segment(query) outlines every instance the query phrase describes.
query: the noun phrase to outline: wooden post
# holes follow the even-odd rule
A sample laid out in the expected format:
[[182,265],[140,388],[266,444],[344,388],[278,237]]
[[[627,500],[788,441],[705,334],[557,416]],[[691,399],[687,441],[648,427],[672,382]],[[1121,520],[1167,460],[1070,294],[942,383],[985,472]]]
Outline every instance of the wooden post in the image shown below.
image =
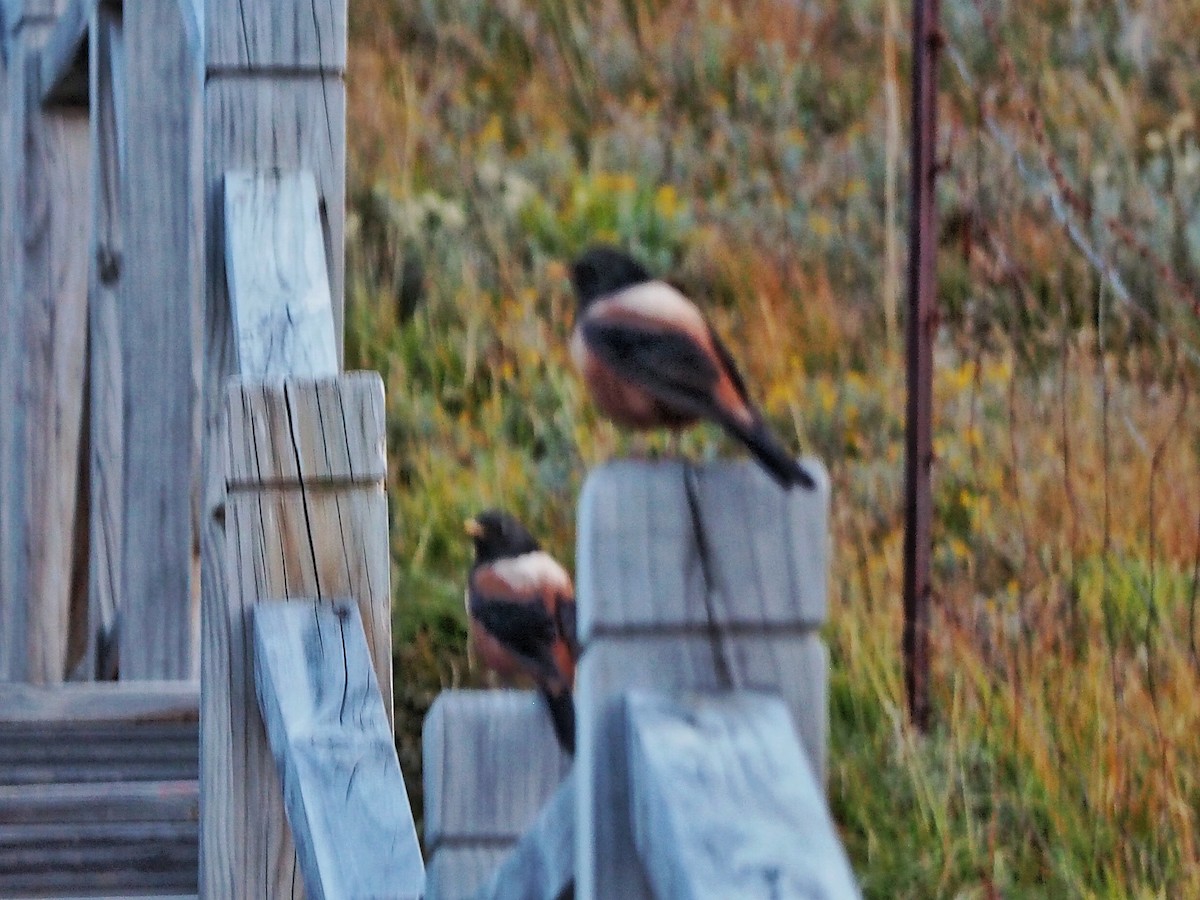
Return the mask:
[[99,262],[119,265],[120,371],[124,424],[119,537],[120,631],[120,678],[127,679],[196,678],[199,672],[199,581],[196,526],[200,460],[198,399],[201,351],[204,210],[202,201],[203,75],[200,28],[195,0],[140,0],[125,4],[123,96],[123,163],[120,167],[123,228],[119,255]]
[[743,691],[673,697],[632,691],[625,699],[632,830],[639,857],[655,896],[681,900],[798,897],[820,900],[856,900],[860,895],[821,788],[800,745],[788,710],[777,697]]
[[357,603],[386,711],[392,710],[388,525],[384,480],[386,469],[382,382],[376,373],[354,373],[322,380],[301,379],[235,383],[228,388],[225,484],[226,583],[220,608],[209,607],[206,585],[202,679],[201,760],[201,895],[248,899],[300,896],[302,888],[275,767],[257,709],[250,656],[249,609],[262,599],[350,597]]
[[264,601],[253,608],[255,685],[263,720],[281,780],[283,794],[309,900],[368,897],[420,900],[425,890],[424,866],[392,732],[369,654],[358,609],[352,601]]
[[37,683],[59,683],[66,675],[68,622],[76,547],[86,333],[88,198],[88,119],[86,111],[76,106],[43,108],[42,48],[52,35],[58,3],[31,1],[8,7],[8,120],[4,140],[8,141],[4,179],[3,274],[6,287],[0,300],[4,337],[0,342],[0,470],[5,473],[6,489],[0,501],[0,677]]
[[826,725],[826,652],[816,630],[824,620],[828,558],[829,478],[817,463],[808,466],[818,480],[819,490],[783,492],[750,462],[722,463],[694,469],[693,493],[706,554],[702,565],[683,464],[650,464],[621,461],[591,472],[580,498],[576,580],[581,638],[586,648],[577,674],[578,729],[577,898],[649,898],[654,896],[637,860],[629,816],[626,720],[620,695],[632,687],[668,692],[739,688],[776,692],[785,700],[813,768],[822,782]]
[[423,732],[425,847],[429,861],[427,893],[430,900],[463,900],[476,894],[538,817],[543,804],[553,795],[572,763],[557,745],[542,698],[532,691],[453,691],[440,693],[426,716]]

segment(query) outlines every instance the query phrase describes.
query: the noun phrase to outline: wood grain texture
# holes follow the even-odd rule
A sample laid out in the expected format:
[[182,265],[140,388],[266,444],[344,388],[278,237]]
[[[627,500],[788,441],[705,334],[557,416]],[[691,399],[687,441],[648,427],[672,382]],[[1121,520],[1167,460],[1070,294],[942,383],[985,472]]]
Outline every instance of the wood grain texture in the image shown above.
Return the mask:
[[[225,460],[242,459],[225,504],[226,580],[218,609],[207,605],[218,597],[205,588],[202,743],[202,894],[233,897],[290,896],[297,886],[294,853],[285,823],[279,786],[256,708],[250,672],[248,609],[262,598],[354,598],[363,621],[377,678],[389,716],[392,708],[389,565],[386,497],[378,461],[384,441],[382,383],[376,373],[355,373],[324,382],[297,379],[230,385],[227,396]],[[296,458],[337,459],[349,448],[370,449],[370,454],[352,461],[353,472],[378,472],[374,480],[288,479],[288,473],[315,471],[296,466]],[[246,463],[244,443],[254,444],[256,434],[263,436],[263,452],[253,464]],[[293,444],[292,455],[270,449]],[[225,478],[235,473],[227,464]],[[236,439],[238,452],[228,449]]]
[[[817,491],[782,490],[749,460],[695,466],[700,518],[710,558],[714,583],[708,587],[716,622],[734,629],[813,628],[824,622],[829,544],[828,533],[829,480],[823,466],[810,459],[805,465],[818,481]],[[605,586],[607,602],[580,609],[580,634],[585,643],[594,631],[667,630],[707,625],[704,583],[681,463],[617,461],[591,472],[580,496],[578,579]]]
[[225,257],[239,374],[245,378],[261,378],[270,373],[303,373],[315,377],[336,375],[338,368],[331,299],[315,181],[311,172],[227,172],[224,179]]
[[40,106],[40,57],[26,58],[26,162],[20,226],[24,254],[22,287],[25,310],[23,353],[28,505],[24,525],[28,551],[28,654],[26,679],[34,683],[57,683],[66,676],[68,623],[75,560],[81,442],[87,327],[88,236],[90,221],[88,170],[88,121],[86,111],[66,108],[43,111]]
[[345,70],[347,51],[347,3],[343,0],[309,0],[250,4],[236,0],[207,0],[207,64],[212,69],[274,69],[316,71],[338,76]]
[[87,106],[89,102],[89,52],[88,39],[89,23],[96,4],[95,0],[68,0],[51,33],[42,52],[40,77],[42,88],[41,102],[45,105]]
[[89,76],[91,84],[91,144],[92,252],[89,271],[88,410],[89,497],[88,622],[84,669],[90,678],[114,679],[117,671],[117,613],[122,592],[121,563],[123,500],[123,463],[125,418],[121,340],[119,283],[122,254],[120,182],[122,136],[119,130],[124,62],[124,47],[121,14],[107,5],[96,4],[89,29]]
[[262,601],[253,608],[255,685],[263,719],[278,772],[308,896],[314,900],[357,897],[420,898],[424,891],[424,867],[388,715],[385,710],[356,604],[352,600],[328,601]]
[[860,895],[821,789],[796,736],[790,712],[778,698],[744,691],[720,694],[689,694],[674,698],[647,692],[630,692],[625,700],[630,806],[634,844],[655,896],[681,900],[800,897],[828,900],[854,900]]
[[202,160],[202,73],[200,33],[183,0],[143,0],[126,6],[124,14],[126,61],[124,80],[125,115],[122,202],[125,221],[120,283],[121,335],[125,427],[122,529],[120,663],[122,679],[196,678],[199,673],[199,615],[197,585],[193,584],[195,525],[191,497],[199,466],[198,408],[203,245]]
[[511,844],[497,844],[490,846],[445,846],[429,858],[427,866],[426,895],[427,900],[464,900],[473,896],[497,869],[510,852]]
[[576,801],[575,779],[572,771],[558,787],[530,826],[489,878],[472,896],[477,900],[523,900],[534,897],[556,900],[572,896],[575,874],[574,856]]
[[[749,461],[694,467],[694,482],[711,583],[706,585],[681,464],[620,462],[604,466],[588,476],[579,505],[576,578],[577,600],[586,650],[577,673],[576,694],[579,728],[577,841],[577,897],[631,900],[653,896],[639,865],[626,864],[635,857],[629,823],[625,724],[619,697],[631,687],[671,692],[739,687],[779,693],[785,700],[817,772],[825,770],[827,656],[815,629],[824,618],[826,568],[828,564],[828,478],[819,464],[808,463],[819,484],[818,492],[781,491]],[[708,626],[711,607],[715,628]]]

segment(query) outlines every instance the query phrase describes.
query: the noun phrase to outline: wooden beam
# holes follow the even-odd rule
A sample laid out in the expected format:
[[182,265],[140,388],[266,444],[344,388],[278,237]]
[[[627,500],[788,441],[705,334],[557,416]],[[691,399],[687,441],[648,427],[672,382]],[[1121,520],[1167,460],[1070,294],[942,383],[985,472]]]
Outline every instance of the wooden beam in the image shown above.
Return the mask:
[[260,602],[253,610],[255,684],[269,742],[281,780],[288,815],[309,899],[360,897],[419,898],[424,894],[425,872],[387,712],[384,706],[355,602],[293,601]]
[[199,672],[198,496],[200,455],[200,381],[204,230],[201,35],[189,0],[143,0],[126,5],[123,22],[125,54],[121,200],[123,220],[119,293],[125,476],[122,482],[120,676],[124,679],[198,678]]
[[430,708],[423,727],[423,763],[425,846],[429,863],[428,893],[431,898],[465,898],[474,895],[503,862],[509,852],[536,821],[542,808],[565,778],[572,761],[557,744],[542,697],[532,691],[476,691],[454,690],[441,692]]
[[828,557],[829,479],[818,462],[806,464],[819,483],[817,492],[782,491],[750,462],[728,462],[695,467],[689,476],[681,463],[639,463],[623,461],[604,466],[590,473],[579,503],[576,582],[584,654],[577,673],[578,744],[577,897],[634,899],[654,896],[640,866],[628,864],[635,858],[629,819],[624,813],[629,795],[622,694],[631,688],[683,691],[747,687],[778,692],[786,702],[816,772],[824,773],[827,656],[816,629],[824,619]]
[[224,177],[225,255],[238,368],[243,377],[302,372],[314,377],[336,375],[338,366],[331,296],[315,181],[310,171],[229,172]]
[[789,710],[778,698],[755,693],[691,694],[675,698],[634,691],[625,698],[628,764],[630,776],[629,806],[634,844],[655,896],[685,900],[793,897],[854,900],[860,895],[819,784],[797,739]]
[[253,695],[247,611],[262,598],[353,598],[358,605],[386,711],[392,710],[390,603],[387,507],[383,481],[386,468],[383,387],[376,373],[355,373],[321,381],[301,379],[235,383],[228,388],[224,483],[229,485],[224,518],[226,580],[219,609],[206,605],[217,597],[206,592],[202,673],[202,895],[251,898],[292,896],[298,882],[295,855],[286,825],[279,785]]

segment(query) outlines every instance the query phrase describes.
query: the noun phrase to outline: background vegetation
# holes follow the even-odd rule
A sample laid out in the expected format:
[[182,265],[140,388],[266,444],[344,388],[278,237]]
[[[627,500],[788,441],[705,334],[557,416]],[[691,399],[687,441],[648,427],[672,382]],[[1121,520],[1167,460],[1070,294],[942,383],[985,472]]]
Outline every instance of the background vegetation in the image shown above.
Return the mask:
[[[419,717],[440,688],[479,682],[466,663],[461,593],[469,549],[460,532],[464,516],[493,503],[516,510],[564,562],[572,563],[575,499],[587,467],[622,451],[623,438],[595,416],[565,358],[572,311],[563,261],[591,240],[618,241],[691,287],[741,361],[766,411],[791,444],[824,458],[834,478],[830,799],[867,896],[1200,897],[1197,827],[1200,792],[1200,669],[1195,626],[1200,546],[1200,430],[1191,399],[1200,362],[1200,160],[1195,113],[1200,96],[1200,6],[1191,0],[942,0],[948,49],[942,74],[940,305],[936,375],[935,732],[923,739],[906,728],[899,654],[903,391],[901,356],[909,6],[886,0],[353,0],[351,12],[348,364],[381,370],[388,392],[399,747],[410,780],[419,772]],[[684,443],[698,457],[726,451],[719,433],[700,429]]]

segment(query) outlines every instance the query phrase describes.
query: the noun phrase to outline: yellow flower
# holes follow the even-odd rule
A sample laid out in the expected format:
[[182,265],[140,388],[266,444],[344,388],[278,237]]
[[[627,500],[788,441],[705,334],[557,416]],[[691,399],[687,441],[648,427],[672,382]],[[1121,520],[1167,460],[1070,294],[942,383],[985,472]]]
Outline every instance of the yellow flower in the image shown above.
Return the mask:
[[675,217],[679,209],[678,196],[674,186],[667,184],[659,187],[655,194],[654,205],[657,212],[661,217],[669,219]]

